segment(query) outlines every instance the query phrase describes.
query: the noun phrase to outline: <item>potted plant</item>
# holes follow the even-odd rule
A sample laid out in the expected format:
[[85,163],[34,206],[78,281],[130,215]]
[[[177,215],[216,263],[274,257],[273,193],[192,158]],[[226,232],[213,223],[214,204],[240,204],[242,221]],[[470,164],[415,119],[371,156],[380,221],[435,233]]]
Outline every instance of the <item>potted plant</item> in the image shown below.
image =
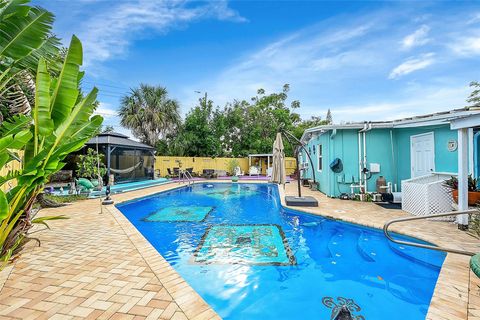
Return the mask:
[[239,178],[236,174],[236,168],[239,167],[240,164],[238,160],[236,159],[230,159],[227,164],[228,170],[228,172],[231,176],[232,182],[238,182]]
[[[480,202],[480,192],[478,191],[477,184],[477,179],[473,178],[470,174],[468,177],[468,205],[472,206]],[[448,187],[452,190],[452,194],[454,201],[458,203],[458,181],[457,177],[451,177],[451,178],[445,181],[444,185]]]

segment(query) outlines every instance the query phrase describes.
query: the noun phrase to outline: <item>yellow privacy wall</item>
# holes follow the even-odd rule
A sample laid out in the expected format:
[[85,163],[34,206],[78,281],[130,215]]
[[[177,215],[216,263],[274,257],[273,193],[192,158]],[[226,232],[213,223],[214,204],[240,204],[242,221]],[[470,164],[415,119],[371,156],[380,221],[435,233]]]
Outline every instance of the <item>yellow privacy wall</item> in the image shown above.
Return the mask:
[[[237,160],[242,171],[247,175],[249,170],[249,162],[248,157],[242,158],[221,158],[199,157],[186,157],[164,156],[155,156],[155,169],[159,171],[161,176],[168,176],[168,167],[173,173],[173,168],[177,168],[181,167],[182,169],[193,168],[193,172],[197,173],[198,175],[202,174],[204,169],[210,169],[229,172],[229,162],[233,160]],[[295,158],[287,157],[285,162],[287,175],[293,174],[295,170],[296,164]],[[262,174],[266,174],[267,164],[267,158],[252,158],[252,165],[261,166],[262,170]],[[270,162],[273,160],[270,157]]]
[[[11,171],[20,170],[21,168],[21,164],[19,161],[13,160],[1,168],[0,169],[0,176],[5,176]],[[1,190],[5,192],[12,188],[16,186],[16,180],[10,180],[10,181],[1,186],[0,187]],[[23,157],[23,153],[19,154],[21,158]]]

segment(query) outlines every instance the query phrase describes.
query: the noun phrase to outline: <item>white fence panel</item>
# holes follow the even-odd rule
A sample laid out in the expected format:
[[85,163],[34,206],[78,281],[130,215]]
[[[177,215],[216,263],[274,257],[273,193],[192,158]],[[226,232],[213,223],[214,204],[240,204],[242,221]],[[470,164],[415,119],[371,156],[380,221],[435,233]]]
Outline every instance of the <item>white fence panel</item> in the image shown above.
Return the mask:
[[[451,189],[445,186],[444,182],[457,174],[451,173],[433,173],[431,174],[402,181],[402,209],[414,215],[423,215],[448,212],[453,210],[454,201],[452,196]],[[456,217],[447,217],[438,219],[441,220],[453,221]]]

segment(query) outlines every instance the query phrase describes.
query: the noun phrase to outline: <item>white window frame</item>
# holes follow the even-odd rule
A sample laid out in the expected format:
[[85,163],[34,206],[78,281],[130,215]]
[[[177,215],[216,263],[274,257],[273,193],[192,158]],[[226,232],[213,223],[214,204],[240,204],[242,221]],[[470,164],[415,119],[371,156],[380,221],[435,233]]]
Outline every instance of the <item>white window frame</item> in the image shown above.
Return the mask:
[[323,146],[322,144],[318,144],[316,147],[317,151],[316,153],[317,163],[317,170],[318,172],[322,172],[323,170]]

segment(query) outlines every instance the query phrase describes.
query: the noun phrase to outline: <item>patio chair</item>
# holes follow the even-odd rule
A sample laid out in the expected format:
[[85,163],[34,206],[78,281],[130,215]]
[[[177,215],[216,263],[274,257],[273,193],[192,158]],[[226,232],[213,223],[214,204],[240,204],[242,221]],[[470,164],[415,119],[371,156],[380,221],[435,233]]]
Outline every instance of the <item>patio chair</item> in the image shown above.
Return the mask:
[[273,168],[271,167],[270,166],[267,170],[267,177],[271,177],[272,176]]
[[211,179],[215,177],[215,170],[213,169],[204,169],[203,172],[202,177],[206,179]]
[[180,168],[178,167],[174,167],[173,170],[173,174],[176,178],[177,177],[179,176]]
[[244,172],[241,170],[240,166],[236,166],[238,167],[235,167],[234,171],[234,175],[237,176],[244,176]]
[[254,166],[251,166],[249,169],[249,174],[250,176],[254,175],[258,176],[260,175],[260,171],[258,167]]
[[172,170],[169,168],[167,168],[168,175],[171,177],[173,176]]

